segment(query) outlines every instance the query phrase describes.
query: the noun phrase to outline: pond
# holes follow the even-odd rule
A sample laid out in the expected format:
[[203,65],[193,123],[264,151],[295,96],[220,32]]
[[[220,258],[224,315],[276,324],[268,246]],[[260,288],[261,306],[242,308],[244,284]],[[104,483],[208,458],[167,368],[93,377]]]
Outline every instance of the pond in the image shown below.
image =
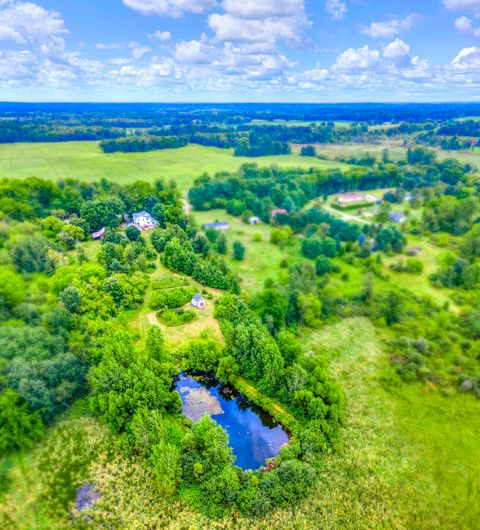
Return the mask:
[[227,431],[229,438],[229,443],[236,458],[236,465],[243,469],[255,470],[264,465],[267,458],[278,456],[281,447],[289,442],[289,438],[282,426],[264,410],[258,407],[231,386],[222,384],[219,380],[208,374],[188,374],[180,373],[175,382],[175,388],[180,394],[183,404],[182,413],[193,422],[199,421],[206,413]]

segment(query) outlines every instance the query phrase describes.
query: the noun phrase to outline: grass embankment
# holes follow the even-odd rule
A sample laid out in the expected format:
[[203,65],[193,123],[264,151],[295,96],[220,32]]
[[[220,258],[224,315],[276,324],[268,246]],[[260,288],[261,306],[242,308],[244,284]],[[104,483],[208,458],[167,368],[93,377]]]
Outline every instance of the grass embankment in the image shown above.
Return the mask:
[[73,178],[85,181],[98,181],[103,178],[115,182],[126,184],[139,180],[152,182],[160,178],[176,181],[180,190],[184,192],[190,187],[195,179],[206,172],[212,175],[221,171],[235,172],[243,163],[256,163],[262,166],[269,166],[273,164],[289,167],[316,167],[325,169],[350,167],[341,163],[296,155],[273,156],[253,158],[233,157],[233,150],[208,147],[192,144],[183,148],[139,153],[122,153],[104,154],[99,147],[97,142],[66,142],[62,143],[24,143],[0,145],[0,177],[23,178],[34,176],[53,180]]
[[297,420],[289,413],[277,402],[272,399],[265,396],[261,392],[251,385],[242,377],[238,375],[231,383],[238,391],[249,399],[258,406],[267,412],[288,431],[292,434],[296,432]]

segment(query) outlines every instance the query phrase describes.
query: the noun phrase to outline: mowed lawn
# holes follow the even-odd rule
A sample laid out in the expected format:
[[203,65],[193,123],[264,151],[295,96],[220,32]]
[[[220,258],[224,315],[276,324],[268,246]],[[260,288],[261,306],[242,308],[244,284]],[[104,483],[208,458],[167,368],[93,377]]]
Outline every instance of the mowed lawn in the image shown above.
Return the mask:
[[[223,232],[227,239],[228,253],[226,260],[230,268],[240,276],[242,289],[255,293],[261,290],[265,281],[270,278],[278,281],[282,273],[280,266],[281,259],[286,259],[289,265],[302,261],[300,253],[300,239],[295,239],[283,249],[270,242],[270,234],[273,226],[263,223],[252,225],[243,223],[240,218],[229,215],[223,210],[213,210],[205,212],[192,212],[200,228],[206,223],[221,221],[226,221],[231,225],[229,229]],[[234,241],[240,241],[246,248],[245,258],[241,261],[233,260],[232,255],[232,249]]]
[[85,181],[97,181],[103,178],[123,184],[139,180],[153,181],[159,178],[176,181],[180,190],[185,191],[190,187],[195,179],[206,172],[212,175],[224,171],[236,171],[243,163],[256,163],[262,166],[269,166],[273,164],[289,167],[316,167],[325,169],[338,168],[346,169],[350,166],[333,161],[320,160],[313,157],[304,157],[297,155],[289,155],[252,158],[233,156],[233,150],[222,149],[191,144],[183,148],[139,153],[122,153],[104,154],[99,147],[98,142],[66,142],[62,143],[24,143],[0,145],[0,177],[23,178],[34,176],[54,180],[73,178]]

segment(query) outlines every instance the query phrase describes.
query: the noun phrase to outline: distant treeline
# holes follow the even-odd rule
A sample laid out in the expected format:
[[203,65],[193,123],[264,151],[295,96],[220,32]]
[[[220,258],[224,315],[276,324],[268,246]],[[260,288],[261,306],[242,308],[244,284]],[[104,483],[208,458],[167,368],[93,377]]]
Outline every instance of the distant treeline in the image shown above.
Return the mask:
[[437,132],[438,135],[451,136],[479,137],[480,137],[480,121],[467,120],[465,121],[454,121],[440,127]]
[[28,121],[23,123],[16,120],[0,120],[0,143],[37,142],[89,141],[116,138],[126,136],[126,131],[119,128],[95,126],[86,126],[80,125],[70,126],[40,123]]
[[144,152],[158,150],[179,148],[187,145],[187,138],[173,136],[167,137],[145,136],[134,136],[126,138],[120,138],[102,141],[100,146],[104,153],[123,152]]
[[234,103],[224,104],[163,104],[141,103],[120,104],[106,103],[99,104],[87,103],[0,103],[0,117],[17,118],[47,117],[56,120],[77,120],[84,124],[127,127],[149,127],[174,124],[201,123],[216,123],[233,124],[248,123],[254,120],[268,120],[334,121],[343,120],[358,122],[383,123],[442,121],[468,116],[480,116],[480,103],[442,103],[436,104],[422,103],[400,104],[359,103],[325,104],[259,104],[255,103],[243,104]]
[[[234,149],[237,156],[254,156],[289,154],[291,144],[339,144],[347,142],[366,143],[377,143],[388,138],[396,138],[406,142],[449,149],[465,149],[472,145],[467,138],[478,138],[480,134],[480,123],[473,120],[459,122],[452,120],[461,109],[474,115],[474,108],[458,106],[430,106],[432,112],[427,117],[427,107],[406,105],[401,107],[389,107],[393,113],[387,117],[384,113],[386,107],[381,105],[335,106],[294,105],[290,106],[278,105],[224,106],[214,107],[206,105],[179,106],[85,105],[40,105],[36,108],[28,105],[0,105],[0,143],[27,142],[46,142],[126,139],[122,142],[103,143],[105,152],[121,151],[137,152],[176,147],[189,143]],[[348,120],[339,124],[332,120]]]

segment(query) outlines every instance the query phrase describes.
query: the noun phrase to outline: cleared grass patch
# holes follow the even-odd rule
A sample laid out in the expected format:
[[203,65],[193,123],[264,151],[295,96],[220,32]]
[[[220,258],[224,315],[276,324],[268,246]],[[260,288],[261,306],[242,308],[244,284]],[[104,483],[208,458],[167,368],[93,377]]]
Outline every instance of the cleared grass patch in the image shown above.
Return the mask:
[[297,155],[274,156],[251,158],[233,156],[233,150],[215,148],[191,144],[183,148],[139,153],[119,153],[105,154],[101,151],[97,142],[64,142],[60,143],[34,143],[0,144],[0,177],[17,178],[24,178],[32,176],[54,180],[73,178],[85,181],[98,181],[102,178],[122,184],[127,184],[139,180],[152,182],[160,178],[176,181],[179,189],[186,192],[196,178],[206,172],[212,175],[221,171],[235,172],[243,163],[256,163],[261,166],[268,166],[275,164],[286,167],[299,167],[303,168],[316,167],[326,169],[339,168],[348,169],[347,165],[332,161],[325,161],[312,157],[304,157]]
[[[280,263],[285,257],[290,265],[302,261],[299,249],[301,240],[294,238],[291,244],[282,249],[270,242],[271,225],[263,223],[256,225],[245,224],[239,218],[229,215],[223,210],[211,210],[206,212],[192,212],[200,227],[206,223],[218,221],[226,221],[231,225],[228,230],[223,231],[227,239],[228,253],[226,260],[230,268],[241,277],[241,284],[243,289],[252,292],[258,292],[262,287],[265,280],[271,278],[278,281],[281,274]],[[231,256],[234,241],[240,241],[246,248],[245,258],[241,261],[234,260]],[[257,235],[261,237],[260,241],[254,240]]]
[[[345,144],[319,144],[315,145],[317,154],[333,161],[338,157],[360,157],[368,153],[380,159],[382,155],[382,151],[387,148],[389,152],[389,158],[395,162],[406,159],[407,148],[403,146],[401,140],[386,140],[379,143]],[[469,151],[454,151],[435,149],[439,161],[443,160],[447,158],[454,158],[458,160],[462,163],[469,163],[480,168],[480,150],[476,149]],[[292,148],[292,152],[300,152],[301,146],[297,145]]]
[[407,247],[417,246],[422,250],[414,257],[423,263],[424,269],[421,274],[413,274],[394,272],[389,266],[396,263],[400,260],[406,261],[409,257],[404,255],[388,256],[384,256],[383,260],[386,267],[386,271],[390,278],[393,284],[409,289],[415,294],[421,296],[425,296],[432,299],[437,305],[442,305],[448,302],[451,309],[455,312],[459,312],[459,307],[453,300],[456,291],[449,289],[440,289],[432,286],[428,277],[438,269],[438,261],[439,257],[445,250],[431,243],[427,238],[418,236],[407,235],[408,243]]
[[[205,288],[190,278],[175,274],[170,271],[157,262],[157,269],[150,276],[150,284],[146,291],[144,303],[141,309],[131,314],[128,323],[131,330],[135,331],[138,335],[140,343],[144,340],[150,326],[157,326],[161,328],[168,346],[176,347],[197,337],[204,333],[207,333],[218,340],[223,342],[223,336],[220,330],[218,323],[214,317],[214,305],[216,300],[221,296],[222,292],[218,290],[209,288],[206,290],[214,296],[211,300],[206,299],[206,308],[202,310],[194,310],[197,318],[190,322],[176,326],[167,326],[159,321],[155,310],[150,307],[153,292],[152,285],[155,281],[170,275],[176,278],[186,278],[190,285],[194,285],[200,294]],[[190,304],[185,304],[184,309],[190,308]]]

